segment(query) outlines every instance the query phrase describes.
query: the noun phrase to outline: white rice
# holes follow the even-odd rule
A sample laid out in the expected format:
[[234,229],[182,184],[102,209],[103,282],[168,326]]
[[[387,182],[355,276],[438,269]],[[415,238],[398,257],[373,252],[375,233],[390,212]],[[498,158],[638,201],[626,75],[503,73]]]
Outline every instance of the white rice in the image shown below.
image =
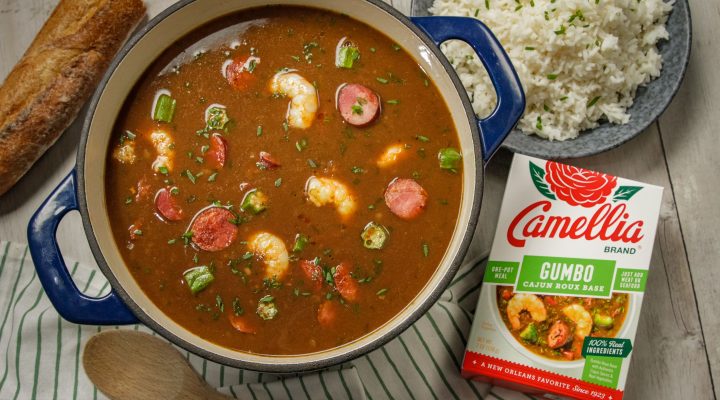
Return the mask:
[[[577,137],[580,131],[596,127],[602,119],[617,124],[628,123],[630,116],[626,111],[632,104],[637,87],[659,76],[663,63],[655,45],[659,40],[669,38],[664,25],[675,1],[651,0],[436,0],[429,11],[435,15],[451,15],[476,17],[485,23],[496,35],[509,55],[523,84],[527,99],[527,107],[518,127],[524,132],[552,140],[564,140]],[[482,64],[469,46],[459,40],[443,44],[442,49],[455,68],[472,101],[475,112],[481,116],[489,115],[496,103],[495,92]]]

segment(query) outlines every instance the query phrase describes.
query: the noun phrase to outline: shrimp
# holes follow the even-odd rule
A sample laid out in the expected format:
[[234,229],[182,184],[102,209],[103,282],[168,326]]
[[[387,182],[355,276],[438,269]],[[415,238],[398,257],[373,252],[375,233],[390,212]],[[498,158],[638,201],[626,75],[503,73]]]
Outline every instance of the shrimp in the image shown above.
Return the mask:
[[113,154],[114,158],[118,161],[123,164],[132,164],[136,161],[135,146],[135,141],[125,141],[120,147],[116,148]]
[[267,232],[261,232],[252,236],[248,242],[248,249],[257,256],[261,257],[265,265],[265,276],[269,279],[282,279],[288,270],[289,262],[289,258],[287,249],[283,240],[276,236]]
[[348,188],[344,184],[339,181],[334,179],[311,176],[306,183],[305,190],[308,200],[318,207],[328,204],[334,204],[341,216],[346,217],[353,213],[356,207],[356,203]]
[[381,168],[389,167],[401,158],[404,154],[405,150],[405,146],[401,144],[396,144],[388,147],[386,149],[376,162],[376,165]]
[[590,314],[581,304],[572,304],[563,308],[562,310],[565,316],[573,322],[576,324],[575,332],[575,337],[581,340],[590,334],[593,322]]
[[507,316],[514,330],[521,329],[522,326],[520,322],[520,314],[522,311],[526,311],[530,314],[534,321],[540,322],[546,320],[547,316],[547,312],[542,300],[535,295],[531,294],[517,293],[509,301],[507,307]]
[[160,172],[163,167],[169,171],[172,170],[173,160],[174,154],[172,137],[164,131],[159,130],[151,133],[150,139],[157,152],[157,156],[152,165],[152,169],[157,172]]
[[269,87],[274,95],[284,95],[291,98],[288,108],[286,118],[290,127],[302,129],[306,129],[310,127],[315,118],[318,107],[318,98],[316,89],[309,81],[297,73],[290,71],[282,71],[274,75]]

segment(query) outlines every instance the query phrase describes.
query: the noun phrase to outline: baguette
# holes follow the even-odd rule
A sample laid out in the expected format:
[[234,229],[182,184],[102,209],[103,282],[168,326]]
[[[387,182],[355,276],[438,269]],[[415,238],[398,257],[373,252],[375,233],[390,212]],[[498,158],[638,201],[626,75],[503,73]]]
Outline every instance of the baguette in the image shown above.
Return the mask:
[[91,94],[116,52],[145,13],[145,7],[141,0],[61,0],[23,56],[9,74],[0,88],[0,196],[18,181],[41,155],[55,142],[76,117],[81,108]]

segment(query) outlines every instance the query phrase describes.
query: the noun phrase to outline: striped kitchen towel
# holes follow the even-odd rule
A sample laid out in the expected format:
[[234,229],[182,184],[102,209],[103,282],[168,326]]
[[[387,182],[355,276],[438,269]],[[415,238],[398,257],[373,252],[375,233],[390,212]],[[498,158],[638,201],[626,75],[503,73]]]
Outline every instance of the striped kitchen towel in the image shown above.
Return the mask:
[[[486,253],[475,250],[478,246],[474,246],[452,284],[430,311],[402,334],[381,348],[343,365],[312,374],[284,377],[232,368],[211,362],[179,349],[208,383],[227,395],[244,399],[347,399],[411,399],[468,399],[472,398],[529,399],[524,395],[461,378],[459,368],[478,295]],[[106,399],[104,395],[95,388],[84,373],[81,359],[84,345],[93,334],[110,329],[132,329],[153,333],[143,325],[118,326],[88,326],[69,323],[59,316],[45,294],[37,277],[26,245],[0,241],[0,399]],[[77,286],[90,295],[102,295],[111,289],[97,267],[71,263],[70,267]]]

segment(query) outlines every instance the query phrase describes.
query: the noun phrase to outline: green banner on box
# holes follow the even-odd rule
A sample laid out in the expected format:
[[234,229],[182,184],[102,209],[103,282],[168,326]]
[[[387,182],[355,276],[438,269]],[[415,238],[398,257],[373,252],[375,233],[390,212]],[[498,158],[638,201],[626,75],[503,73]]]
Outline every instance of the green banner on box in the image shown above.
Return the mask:
[[515,291],[520,292],[541,293],[559,295],[610,297],[615,269],[615,260],[607,260],[538,256],[528,256],[523,258]]
[[648,270],[618,268],[615,279],[614,286],[614,291],[621,291],[644,292],[646,286]]
[[496,261],[490,260],[487,264],[484,276],[484,282],[487,283],[504,284],[513,285],[516,280],[519,267],[519,262],[514,262]]
[[594,337],[588,336],[584,339],[582,350],[582,357],[595,356],[599,356],[625,358],[628,357],[632,349],[631,339]]
[[585,364],[582,375],[582,380],[588,382],[612,388],[617,388],[622,368],[623,358],[596,356],[590,356],[585,359]]

